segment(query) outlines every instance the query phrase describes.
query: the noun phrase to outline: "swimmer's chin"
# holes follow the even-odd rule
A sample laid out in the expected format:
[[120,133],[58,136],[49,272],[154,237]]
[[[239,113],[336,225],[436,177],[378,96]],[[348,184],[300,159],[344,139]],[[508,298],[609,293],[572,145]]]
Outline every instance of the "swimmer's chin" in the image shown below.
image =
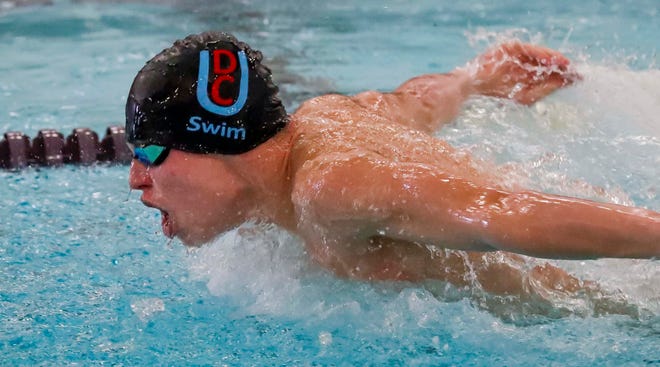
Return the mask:
[[177,236],[184,246],[191,248],[199,248],[203,246],[205,244],[209,242],[207,241],[201,241],[191,240],[184,237],[181,237]]
[[181,241],[184,246],[191,248],[199,248],[214,241],[218,236],[196,236],[183,233],[174,234],[172,238],[176,237]]
[[161,210],[162,222],[162,230],[164,235],[170,239],[177,238],[187,247],[198,248],[210,243],[214,241],[223,234],[228,231],[221,228],[210,229],[201,227],[192,227],[185,226],[181,227],[166,211]]

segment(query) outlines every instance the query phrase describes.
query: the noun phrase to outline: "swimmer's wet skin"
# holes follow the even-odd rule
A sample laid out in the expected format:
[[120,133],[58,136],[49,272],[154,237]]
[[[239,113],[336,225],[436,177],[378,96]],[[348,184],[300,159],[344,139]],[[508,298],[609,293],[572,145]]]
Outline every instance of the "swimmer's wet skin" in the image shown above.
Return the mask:
[[[555,266],[544,265],[525,275],[515,264],[522,260],[513,254],[492,252],[500,250],[545,258],[588,259],[604,257],[652,258],[660,256],[660,212],[527,191],[513,192],[504,190],[493,175],[476,169],[470,158],[457,154],[453,147],[433,137],[431,133],[456,117],[465,99],[476,94],[513,99],[526,105],[580,79],[567,58],[556,51],[514,41],[488,51],[462,68],[443,75],[423,75],[407,81],[391,93],[365,92],[354,96],[326,95],[306,101],[291,117],[286,114],[261,54],[227,33],[208,32],[187,37],[154,57],[136,76],[126,104],[126,136],[135,155],[129,177],[131,188],[143,191],[142,202],[163,212],[163,232],[192,246],[200,245],[249,220],[274,223],[302,237],[311,258],[339,275],[364,279],[424,280],[432,277],[464,286],[467,271],[474,271],[479,282],[487,291],[499,294],[542,294],[541,288],[574,294],[586,285]],[[431,246],[468,251],[467,256],[435,249]]]

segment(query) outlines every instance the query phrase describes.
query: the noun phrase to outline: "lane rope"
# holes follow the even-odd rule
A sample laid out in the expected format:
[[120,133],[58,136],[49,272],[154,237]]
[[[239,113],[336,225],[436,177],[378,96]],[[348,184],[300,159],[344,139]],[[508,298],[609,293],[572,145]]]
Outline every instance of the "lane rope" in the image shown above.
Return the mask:
[[27,167],[38,166],[58,167],[66,164],[91,165],[100,162],[115,164],[128,164],[132,158],[132,154],[126,144],[125,135],[125,130],[123,126],[108,126],[103,139],[99,141],[99,135],[93,130],[83,127],[74,129],[65,139],[62,133],[53,129],[41,129],[33,139],[18,131],[10,131],[5,133],[0,143],[0,168],[8,170],[19,170]]

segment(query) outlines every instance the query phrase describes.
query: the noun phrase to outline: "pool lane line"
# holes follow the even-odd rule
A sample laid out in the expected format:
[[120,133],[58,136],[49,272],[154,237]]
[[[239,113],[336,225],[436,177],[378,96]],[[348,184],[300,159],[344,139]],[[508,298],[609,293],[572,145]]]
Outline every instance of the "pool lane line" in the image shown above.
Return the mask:
[[127,164],[132,160],[132,155],[126,143],[125,136],[125,130],[123,126],[108,126],[104,138],[99,141],[99,135],[93,130],[83,127],[74,129],[65,139],[62,133],[54,129],[41,129],[36,136],[32,139],[20,131],[10,131],[5,133],[0,141],[0,169],[13,170],[19,170],[27,167],[36,166],[58,167],[66,164],[91,165],[100,162],[116,164]]

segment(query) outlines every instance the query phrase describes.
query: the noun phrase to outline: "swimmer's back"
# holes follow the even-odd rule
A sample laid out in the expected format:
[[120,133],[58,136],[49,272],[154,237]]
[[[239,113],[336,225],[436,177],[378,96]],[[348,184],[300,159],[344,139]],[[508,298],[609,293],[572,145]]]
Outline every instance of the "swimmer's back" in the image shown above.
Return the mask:
[[[291,128],[295,130],[295,141],[292,154],[295,161],[302,163],[317,160],[340,160],[360,157],[388,162],[430,165],[440,171],[451,175],[475,180],[484,174],[479,174],[474,163],[466,153],[457,150],[444,141],[440,140],[425,132],[419,131],[397,121],[395,116],[388,115],[390,108],[386,106],[385,94],[371,91],[351,97],[333,94],[316,97],[307,101],[292,115]],[[364,105],[368,101],[374,102],[377,106]]]

